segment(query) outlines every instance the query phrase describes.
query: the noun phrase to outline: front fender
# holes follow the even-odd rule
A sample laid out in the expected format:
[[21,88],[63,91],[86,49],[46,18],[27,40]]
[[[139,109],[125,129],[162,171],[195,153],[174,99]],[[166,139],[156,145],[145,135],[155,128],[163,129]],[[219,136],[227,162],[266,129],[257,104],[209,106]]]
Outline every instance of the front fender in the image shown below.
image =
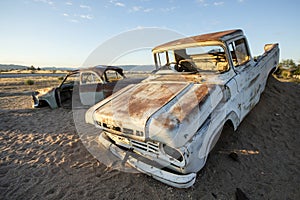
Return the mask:
[[56,88],[53,88],[46,93],[40,93],[37,97],[39,101],[43,101],[47,102],[47,103],[51,109],[59,108],[58,107],[58,106],[56,98]]

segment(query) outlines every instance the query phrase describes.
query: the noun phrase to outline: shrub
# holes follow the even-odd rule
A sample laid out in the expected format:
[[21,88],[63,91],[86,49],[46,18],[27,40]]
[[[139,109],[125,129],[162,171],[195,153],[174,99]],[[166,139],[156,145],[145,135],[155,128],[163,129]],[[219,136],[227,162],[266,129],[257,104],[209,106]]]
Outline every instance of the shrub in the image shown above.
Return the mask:
[[57,78],[59,79],[57,80],[62,81],[64,78],[64,76],[61,76]]
[[293,75],[300,75],[300,67],[298,67],[293,73]]
[[30,79],[24,81],[25,85],[33,85],[34,83],[34,81]]
[[288,71],[282,71],[282,74],[281,72],[282,77],[287,79],[288,78],[290,77],[290,72]]

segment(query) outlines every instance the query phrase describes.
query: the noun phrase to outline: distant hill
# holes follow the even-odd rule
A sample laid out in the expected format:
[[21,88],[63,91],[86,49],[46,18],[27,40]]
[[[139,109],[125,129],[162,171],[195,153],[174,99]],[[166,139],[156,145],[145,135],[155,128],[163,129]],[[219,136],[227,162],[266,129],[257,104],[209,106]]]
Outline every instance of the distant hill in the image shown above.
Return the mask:
[[[12,64],[0,64],[0,70],[25,70],[29,68],[31,67],[29,66],[18,65]],[[40,69],[45,70],[73,70],[78,68],[74,68],[60,67],[40,67]]]
[[0,70],[24,70],[28,68],[28,66],[19,65],[9,64],[0,64]]
[[136,71],[134,72],[143,71],[150,72],[154,70],[155,70],[155,66],[153,65],[119,65],[117,66],[121,68],[125,71]]
[[79,68],[75,68],[67,67],[69,68],[65,67],[41,67],[42,70],[60,70],[65,71],[66,69],[66,71],[78,69]]
[[[143,71],[150,72],[154,70],[155,68],[155,66],[151,65],[118,65],[118,67],[119,67],[126,71],[136,71],[134,72]],[[18,65],[12,64],[0,64],[0,70],[25,70],[29,68],[31,67],[29,66]],[[56,67],[40,67],[41,70],[74,70],[78,68]]]

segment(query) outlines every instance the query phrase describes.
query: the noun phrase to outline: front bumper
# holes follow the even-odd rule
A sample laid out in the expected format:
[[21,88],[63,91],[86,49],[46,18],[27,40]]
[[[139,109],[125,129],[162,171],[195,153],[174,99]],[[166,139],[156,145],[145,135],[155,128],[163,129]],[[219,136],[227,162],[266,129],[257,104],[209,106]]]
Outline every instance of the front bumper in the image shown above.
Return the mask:
[[195,181],[196,177],[196,173],[182,174],[176,174],[159,168],[142,161],[131,155],[130,156],[130,152],[126,152],[117,146],[112,143],[101,134],[100,134],[99,138],[100,142],[116,156],[120,159],[127,163],[134,168],[143,173],[147,174],[160,181],[168,185],[179,188],[187,188],[193,185]]

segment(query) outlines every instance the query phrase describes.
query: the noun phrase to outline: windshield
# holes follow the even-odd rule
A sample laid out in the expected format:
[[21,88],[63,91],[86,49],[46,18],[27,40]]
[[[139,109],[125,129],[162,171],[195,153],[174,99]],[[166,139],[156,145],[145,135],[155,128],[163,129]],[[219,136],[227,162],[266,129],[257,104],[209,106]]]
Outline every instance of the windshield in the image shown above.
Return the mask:
[[221,73],[229,70],[229,66],[224,49],[221,45],[212,45],[208,46],[197,46],[189,47],[181,49],[177,49],[159,52],[154,55],[156,58],[156,64],[158,68],[165,69],[170,69],[174,71],[181,72],[208,72]]

